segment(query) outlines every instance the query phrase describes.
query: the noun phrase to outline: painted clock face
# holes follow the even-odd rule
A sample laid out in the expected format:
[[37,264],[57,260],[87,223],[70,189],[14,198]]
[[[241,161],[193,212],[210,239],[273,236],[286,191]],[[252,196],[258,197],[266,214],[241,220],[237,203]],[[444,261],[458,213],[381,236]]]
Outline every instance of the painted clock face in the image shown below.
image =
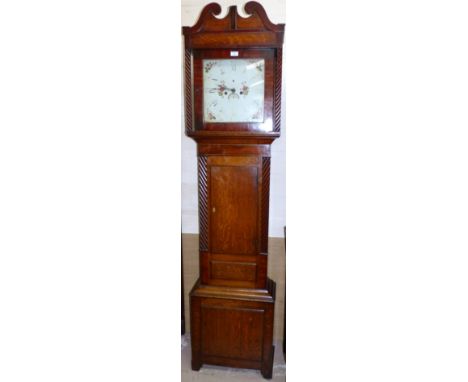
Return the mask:
[[260,123],[264,121],[264,95],[265,91],[264,87],[265,65],[264,59],[212,59],[203,61],[203,113],[205,122],[214,123],[240,122],[247,123]]

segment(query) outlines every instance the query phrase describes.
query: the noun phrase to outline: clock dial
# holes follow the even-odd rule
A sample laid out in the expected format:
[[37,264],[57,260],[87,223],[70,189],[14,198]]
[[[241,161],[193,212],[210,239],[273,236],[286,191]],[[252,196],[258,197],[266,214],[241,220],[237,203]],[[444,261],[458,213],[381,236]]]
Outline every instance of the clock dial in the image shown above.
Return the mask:
[[214,59],[212,60],[203,60],[203,99],[204,121],[211,123],[244,122],[261,123],[264,119],[264,80],[265,64],[264,59]]

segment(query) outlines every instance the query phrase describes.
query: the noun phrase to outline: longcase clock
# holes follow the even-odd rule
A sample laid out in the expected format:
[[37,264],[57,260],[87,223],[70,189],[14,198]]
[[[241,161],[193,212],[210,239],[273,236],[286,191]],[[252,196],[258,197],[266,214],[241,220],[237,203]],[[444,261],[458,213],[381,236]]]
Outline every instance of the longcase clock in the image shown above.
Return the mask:
[[273,323],[276,283],[267,277],[270,168],[271,143],[280,135],[282,51],[284,24],[272,24],[260,3],[248,2],[244,8],[248,18],[240,17],[235,6],[231,6],[226,17],[220,19],[221,7],[215,3],[208,4],[202,11],[198,22],[192,27],[182,27],[185,45],[185,120],[186,134],[197,142],[198,167],[200,276],[190,293],[190,311],[192,354],[192,369],[199,370],[204,363],[235,367],[259,369],[265,378],[271,378],[274,352],[273,341]]

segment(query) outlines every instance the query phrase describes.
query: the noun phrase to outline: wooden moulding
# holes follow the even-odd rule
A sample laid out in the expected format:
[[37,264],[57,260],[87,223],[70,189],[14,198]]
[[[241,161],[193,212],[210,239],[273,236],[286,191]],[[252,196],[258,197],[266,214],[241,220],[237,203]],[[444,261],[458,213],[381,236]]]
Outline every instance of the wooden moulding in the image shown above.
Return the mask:
[[197,23],[191,27],[183,27],[182,31],[185,37],[185,47],[191,49],[214,48],[273,47],[280,47],[283,45],[284,33],[284,24],[274,24],[269,20],[263,7],[257,2],[252,1],[245,4],[244,10],[250,17],[244,18],[238,14],[236,6],[231,6],[227,15],[223,18],[217,18],[221,13],[221,6],[216,3],[209,3],[203,10]]
[[279,132],[260,133],[254,132],[232,131],[209,131],[198,130],[194,131],[188,131],[187,135],[192,138],[198,143],[230,144],[271,144],[274,140],[280,136]]
[[271,155],[270,145],[265,144],[261,145],[230,144],[214,144],[201,143],[197,145],[197,147],[199,156],[214,155],[256,155],[264,157],[270,157]]
[[205,285],[201,283],[200,279],[198,279],[191,291],[189,296],[217,298],[224,298],[263,302],[274,303],[276,290],[276,283],[268,277],[266,285],[266,289],[238,288]]

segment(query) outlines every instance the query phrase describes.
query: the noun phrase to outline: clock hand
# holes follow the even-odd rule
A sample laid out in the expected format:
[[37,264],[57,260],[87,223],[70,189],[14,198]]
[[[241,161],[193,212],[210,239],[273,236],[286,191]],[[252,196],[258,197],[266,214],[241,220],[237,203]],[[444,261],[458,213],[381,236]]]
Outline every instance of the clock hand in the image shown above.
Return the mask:
[[233,98],[231,97],[238,98],[240,97],[236,94],[235,89],[236,88],[233,88],[229,89],[231,92],[231,94],[229,94],[228,99]]

